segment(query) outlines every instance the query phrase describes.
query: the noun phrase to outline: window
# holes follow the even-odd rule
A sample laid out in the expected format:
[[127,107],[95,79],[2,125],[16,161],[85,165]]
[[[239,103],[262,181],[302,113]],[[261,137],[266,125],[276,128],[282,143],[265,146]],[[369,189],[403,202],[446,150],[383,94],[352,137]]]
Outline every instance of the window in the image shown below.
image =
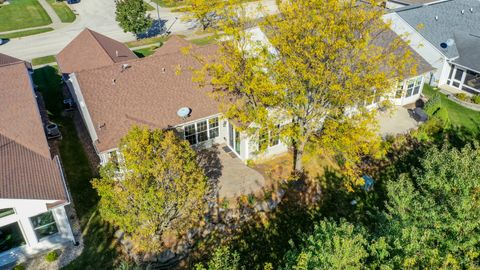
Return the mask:
[[381,97],[376,95],[376,91],[375,88],[372,92],[372,95],[368,97],[367,98],[365,102],[365,106],[373,105],[374,104],[379,102]]
[[410,97],[410,96],[418,94],[420,91],[421,86],[423,78],[422,76],[416,78],[408,80],[407,85],[406,93],[405,97]]
[[469,70],[467,70],[464,83],[466,86],[477,90],[480,91],[480,74]]
[[58,233],[58,229],[54,218],[52,213],[49,211],[30,218],[33,227],[36,235],[39,240],[42,238]]
[[185,126],[184,133],[185,139],[188,140],[191,145],[193,145],[197,143],[196,136],[196,131],[195,124],[191,125]]
[[198,142],[203,142],[207,140],[208,140],[207,122],[208,121],[203,121],[198,123],[197,124],[197,132]]
[[207,120],[201,121],[184,127],[184,138],[192,145],[206,141],[210,139],[213,139],[219,136],[219,129],[218,118],[213,118]]
[[218,124],[219,126],[218,119],[219,118],[213,118],[208,120],[209,124],[209,135],[211,139],[219,136],[219,129]]
[[15,214],[15,212],[13,208],[7,208],[3,209],[0,209],[0,218],[2,218],[10,215]]
[[280,125],[276,125],[274,130],[270,131],[260,131],[259,134],[259,150],[264,150],[268,148],[268,147],[272,147],[278,145],[280,137],[279,133]]
[[401,98],[403,94],[403,82],[399,82],[401,83],[398,83],[395,94],[395,98]]
[[19,226],[17,222],[15,222],[2,227],[0,227],[0,253],[26,244]]
[[276,125],[274,130],[270,132],[270,147],[275,146],[279,144],[279,137],[280,139],[279,133],[280,129],[280,125]]
[[423,77],[417,77],[415,83],[413,94],[414,95],[418,94],[420,91],[420,89],[422,82]]

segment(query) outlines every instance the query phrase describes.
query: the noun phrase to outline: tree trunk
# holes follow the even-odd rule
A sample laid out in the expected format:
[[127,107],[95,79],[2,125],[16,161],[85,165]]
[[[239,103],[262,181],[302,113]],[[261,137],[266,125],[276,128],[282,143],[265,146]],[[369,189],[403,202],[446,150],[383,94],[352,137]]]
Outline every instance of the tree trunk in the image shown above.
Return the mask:
[[302,175],[304,170],[302,159],[304,154],[304,150],[306,143],[304,142],[299,143],[296,141],[294,142],[293,143],[293,156],[294,154],[293,166],[294,174],[297,175]]

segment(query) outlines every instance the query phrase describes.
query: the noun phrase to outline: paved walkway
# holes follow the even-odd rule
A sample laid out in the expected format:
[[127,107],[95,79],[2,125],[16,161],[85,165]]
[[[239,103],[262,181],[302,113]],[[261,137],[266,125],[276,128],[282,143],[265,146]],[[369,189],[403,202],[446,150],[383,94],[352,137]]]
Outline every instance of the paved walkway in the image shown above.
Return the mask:
[[53,28],[55,28],[61,25],[62,23],[60,19],[52,7],[48,4],[46,0],[37,0],[47,13],[50,18],[51,18],[52,22],[51,26],[50,24],[49,26]]
[[247,166],[225,145],[220,145],[199,151],[200,163],[205,169],[205,172],[208,177],[212,179],[218,179],[219,191],[219,198],[234,198],[243,195],[257,193],[263,189],[265,185],[265,179],[259,172]]
[[416,121],[410,117],[407,109],[403,107],[399,106],[395,106],[392,111],[385,112],[381,112],[377,115],[377,119],[379,123],[380,127],[380,134],[383,138],[388,135],[393,135],[406,134],[412,129],[416,128],[418,125]]

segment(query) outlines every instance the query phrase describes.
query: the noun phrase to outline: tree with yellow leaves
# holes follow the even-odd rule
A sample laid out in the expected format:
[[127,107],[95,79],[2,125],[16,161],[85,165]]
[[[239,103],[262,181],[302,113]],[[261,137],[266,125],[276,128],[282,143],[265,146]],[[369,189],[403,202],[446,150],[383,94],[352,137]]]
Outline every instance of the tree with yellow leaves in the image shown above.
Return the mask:
[[187,141],[182,140],[171,131],[153,130],[135,127],[122,139],[119,150],[123,157],[122,162],[117,162],[113,159],[101,169],[101,177],[92,181],[93,186],[97,191],[100,197],[100,213],[104,219],[123,230],[134,242],[136,251],[145,252],[159,252],[163,248],[166,237],[171,238],[181,237],[199,222],[206,207],[206,201],[207,179],[202,168],[197,163],[196,154]]
[[[407,45],[398,38],[384,40],[389,28],[381,19],[383,11],[377,8],[376,0],[365,3],[349,0],[345,1],[331,0],[298,0],[294,1],[278,1],[279,14],[267,17],[259,25],[266,34],[270,43],[262,45],[251,41],[250,31],[244,31],[254,23],[237,8],[222,23],[219,30],[229,36],[228,40],[220,44],[221,55],[216,62],[205,64],[198,77],[201,84],[213,85],[215,97],[222,101],[225,116],[247,126],[254,121],[256,128],[267,130],[279,129],[282,140],[292,146],[294,154],[294,171],[302,173],[303,167],[302,162],[307,144],[312,143],[314,151],[321,149],[340,154],[348,152],[348,161],[356,162],[355,156],[367,152],[368,145],[375,145],[374,116],[365,106],[390,94],[396,82],[410,76],[416,69],[409,50],[404,49]],[[353,128],[358,122],[369,130]]]

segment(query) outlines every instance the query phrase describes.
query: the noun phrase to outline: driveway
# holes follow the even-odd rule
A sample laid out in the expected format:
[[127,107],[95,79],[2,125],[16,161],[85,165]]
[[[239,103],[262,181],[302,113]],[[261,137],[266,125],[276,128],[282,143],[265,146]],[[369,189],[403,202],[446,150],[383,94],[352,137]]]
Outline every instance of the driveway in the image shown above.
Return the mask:
[[206,175],[211,179],[215,179],[218,180],[219,192],[219,198],[235,198],[241,195],[246,195],[262,191],[265,185],[265,179],[259,172],[247,166],[225,145],[218,145],[207,149],[200,150],[199,153],[200,164],[205,170]]

